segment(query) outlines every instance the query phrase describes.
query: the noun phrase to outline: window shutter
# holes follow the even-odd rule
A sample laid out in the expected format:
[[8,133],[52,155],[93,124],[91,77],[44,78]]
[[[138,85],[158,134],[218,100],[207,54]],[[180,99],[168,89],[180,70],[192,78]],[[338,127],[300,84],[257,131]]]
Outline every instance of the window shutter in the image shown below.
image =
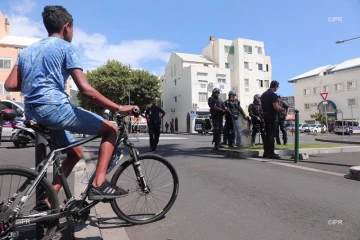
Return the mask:
[[229,52],[229,54],[234,54],[234,46],[231,46]]

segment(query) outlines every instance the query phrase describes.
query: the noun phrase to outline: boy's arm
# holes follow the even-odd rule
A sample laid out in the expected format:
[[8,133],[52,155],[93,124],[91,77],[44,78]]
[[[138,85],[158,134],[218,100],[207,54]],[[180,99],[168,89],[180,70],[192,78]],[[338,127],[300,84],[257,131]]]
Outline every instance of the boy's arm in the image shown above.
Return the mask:
[[105,97],[94,88],[90,85],[85,75],[81,69],[75,68],[73,69],[69,69],[70,74],[79,90],[80,93],[91,101],[96,104],[113,110],[118,112],[125,113],[129,113],[135,106],[130,105],[120,106]]
[[7,92],[20,92],[21,90],[21,84],[22,80],[19,67],[18,65],[15,65],[6,80],[5,83],[4,87]]

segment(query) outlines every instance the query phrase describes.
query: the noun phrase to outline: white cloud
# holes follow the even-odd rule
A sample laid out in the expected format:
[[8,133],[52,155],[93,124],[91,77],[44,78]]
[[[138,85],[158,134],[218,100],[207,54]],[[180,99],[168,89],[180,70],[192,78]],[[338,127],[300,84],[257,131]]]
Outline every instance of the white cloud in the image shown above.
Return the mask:
[[[121,41],[117,43],[109,43],[105,35],[98,33],[89,33],[85,31],[77,26],[75,26],[73,43],[77,46],[82,54],[81,58],[84,64],[84,69],[91,70],[105,63],[107,60],[112,59],[119,60],[125,64],[129,64],[133,67],[138,68],[143,68],[142,64],[154,61],[160,61],[164,63],[168,61],[172,51],[177,45],[171,42],[151,39],[133,40]],[[47,34],[42,22],[37,22],[30,19],[25,15],[32,10],[35,5],[35,2],[31,0],[22,0],[21,2],[13,3],[11,7],[12,11],[9,16],[11,27],[11,34],[19,36],[36,37],[45,38]],[[145,69],[151,72],[162,73],[164,68],[162,70],[158,69]]]
[[20,1],[13,1],[11,6],[11,10],[16,13],[19,14],[25,14],[30,13],[35,6],[36,5],[35,1],[29,0],[24,0]]

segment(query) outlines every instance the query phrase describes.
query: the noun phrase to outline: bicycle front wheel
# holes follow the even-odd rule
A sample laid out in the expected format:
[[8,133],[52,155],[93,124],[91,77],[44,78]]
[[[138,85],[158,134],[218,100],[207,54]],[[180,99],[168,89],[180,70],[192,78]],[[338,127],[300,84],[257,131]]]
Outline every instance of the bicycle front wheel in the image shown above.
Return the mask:
[[129,189],[129,193],[123,197],[115,199],[111,201],[111,206],[118,217],[129,223],[138,224],[143,224],[153,222],[163,217],[170,209],[173,205],[177,197],[179,186],[179,180],[175,168],[164,158],[158,155],[152,154],[143,154],[139,156],[140,164],[144,178],[149,189],[148,193],[144,192],[139,183],[134,168],[134,159],[127,160],[117,169],[112,178],[111,183],[121,187],[125,189]]

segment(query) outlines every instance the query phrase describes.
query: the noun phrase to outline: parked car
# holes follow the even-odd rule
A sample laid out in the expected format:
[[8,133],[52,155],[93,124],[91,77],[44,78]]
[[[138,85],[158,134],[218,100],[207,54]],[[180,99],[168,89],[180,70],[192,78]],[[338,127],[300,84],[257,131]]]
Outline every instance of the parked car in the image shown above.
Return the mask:
[[326,126],[322,124],[309,124],[309,126],[303,131],[306,132],[310,132],[314,133],[326,131]]
[[[24,112],[24,104],[20,102],[16,102],[9,100],[0,100],[0,103],[6,106],[8,109],[12,109],[16,111],[16,113],[23,112]],[[1,138],[2,142],[4,140],[11,140],[13,128],[11,122],[7,121],[4,122]],[[21,122],[25,120],[25,116],[22,114],[21,114],[17,116],[16,120]],[[19,108],[22,111],[18,111]]]
[[310,124],[304,123],[302,124],[300,124],[299,129],[300,132],[302,133],[306,132],[304,131],[307,130],[309,128]]

